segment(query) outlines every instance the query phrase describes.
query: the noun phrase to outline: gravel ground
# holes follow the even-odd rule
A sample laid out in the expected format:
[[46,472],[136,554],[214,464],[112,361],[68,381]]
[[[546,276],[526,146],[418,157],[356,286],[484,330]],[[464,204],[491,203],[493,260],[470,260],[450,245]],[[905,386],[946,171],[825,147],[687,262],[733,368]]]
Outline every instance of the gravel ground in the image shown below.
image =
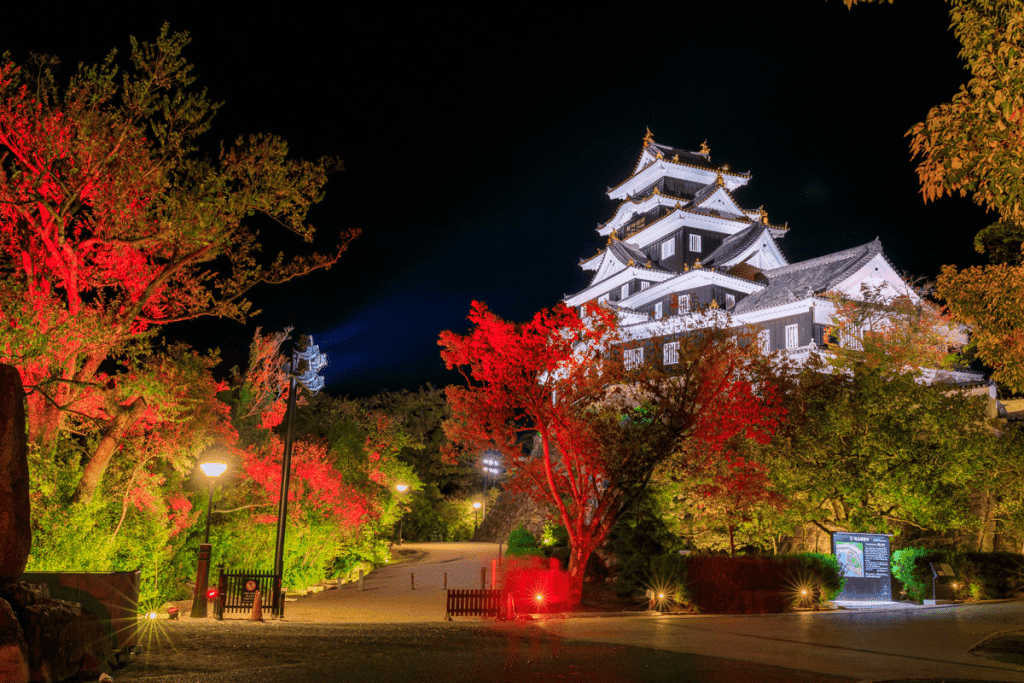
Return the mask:
[[597,643],[569,641],[527,623],[505,623],[479,620],[417,624],[325,624],[235,621],[213,622],[160,620],[151,622],[140,640],[145,651],[113,675],[115,683],[141,682],[152,683],[261,683],[265,681],[332,681],[385,683],[419,681],[443,681],[449,683],[476,681],[572,680],[598,682],[636,681],[791,682],[853,681],[742,661]]

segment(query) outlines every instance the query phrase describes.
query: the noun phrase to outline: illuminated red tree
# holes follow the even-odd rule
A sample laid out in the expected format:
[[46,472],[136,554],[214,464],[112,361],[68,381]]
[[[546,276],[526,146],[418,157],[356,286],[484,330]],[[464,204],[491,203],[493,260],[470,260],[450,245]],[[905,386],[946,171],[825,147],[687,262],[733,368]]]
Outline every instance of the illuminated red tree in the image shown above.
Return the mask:
[[[762,381],[756,391],[752,381],[754,346],[718,327],[678,334],[679,360],[668,373],[659,361],[629,368],[624,361],[624,350],[638,343],[621,338],[612,312],[592,306],[584,320],[564,305],[540,312],[530,322],[520,325],[502,320],[474,301],[469,318],[474,327],[467,336],[443,332],[439,341],[446,366],[460,369],[468,385],[446,389],[453,415],[446,425],[446,434],[456,447],[472,453],[494,448],[502,451],[513,477],[513,484],[550,503],[566,528],[571,542],[569,603],[579,603],[587,559],[608,535],[621,513],[646,487],[656,466],[694,439],[711,449],[721,447],[739,434],[764,442],[769,439],[781,415],[772,386]],[[523,450],[523,435],[536,434],[536,448]]]
[[192,86],[196,78],[180,53],[189,40],[185,34],[169,34],[166,25],[154,43],[132,44],[132,68],[119,74],[113,55],[100,65],[81,66],[66,87],[59,87],[52,72],[55,60],[41,60],[25,69],[0,59],[0,358],[18,367],[27,391],[30,440],[47,450],[67,431],[87,435],[94,445],[74,498],[89,501],[100,484],[118,444],[152,405],[140,387],[157,380],[149,370],[153,333],[166,324],[209,316],[243,319],[251,312],[244,294],[260,282],[279,283],[335,262],[355,233],[345,233],[336,253],[262,263],[254,218],[262,216],[311,242],[314,230],[306,222],[307,211],[319,198],[333,159],[307,162],[288,159],[286,143],[270,135],[240,138],[211,157],[198,152],[218,105]]

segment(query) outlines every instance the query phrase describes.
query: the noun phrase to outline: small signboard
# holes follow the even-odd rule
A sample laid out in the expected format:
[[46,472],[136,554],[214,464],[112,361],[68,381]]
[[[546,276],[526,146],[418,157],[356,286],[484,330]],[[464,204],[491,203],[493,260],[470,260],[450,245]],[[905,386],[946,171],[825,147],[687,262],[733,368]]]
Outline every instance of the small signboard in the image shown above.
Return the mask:
[[885,534],[834,532],[832,536],[833,552],[839,563],[841,575],[847,578],[842,592],[834,599],[841,600],[892,602],[889,536]]

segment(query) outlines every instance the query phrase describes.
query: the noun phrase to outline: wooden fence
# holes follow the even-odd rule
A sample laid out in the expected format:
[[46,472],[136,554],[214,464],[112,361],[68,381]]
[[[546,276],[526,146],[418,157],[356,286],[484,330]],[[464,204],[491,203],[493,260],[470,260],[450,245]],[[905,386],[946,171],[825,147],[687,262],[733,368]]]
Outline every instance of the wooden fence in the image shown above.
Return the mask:
[[485,616],[507,618],[507,595],[505,591],[485,589],[448,589],[447,594],[446,619],[450,620],[454,616]]

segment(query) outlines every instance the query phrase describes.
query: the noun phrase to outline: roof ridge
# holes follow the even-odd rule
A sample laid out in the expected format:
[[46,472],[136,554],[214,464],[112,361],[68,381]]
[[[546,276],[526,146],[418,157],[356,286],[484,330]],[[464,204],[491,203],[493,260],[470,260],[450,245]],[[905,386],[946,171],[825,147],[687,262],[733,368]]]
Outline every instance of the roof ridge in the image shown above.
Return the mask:
[[779,267],[765,272],[768,277],[784,274],[824,264],[846,259],[861,254],[878,253],[882,252],[880,240],[876,237],[872,242],[867,243],[836,252]]

